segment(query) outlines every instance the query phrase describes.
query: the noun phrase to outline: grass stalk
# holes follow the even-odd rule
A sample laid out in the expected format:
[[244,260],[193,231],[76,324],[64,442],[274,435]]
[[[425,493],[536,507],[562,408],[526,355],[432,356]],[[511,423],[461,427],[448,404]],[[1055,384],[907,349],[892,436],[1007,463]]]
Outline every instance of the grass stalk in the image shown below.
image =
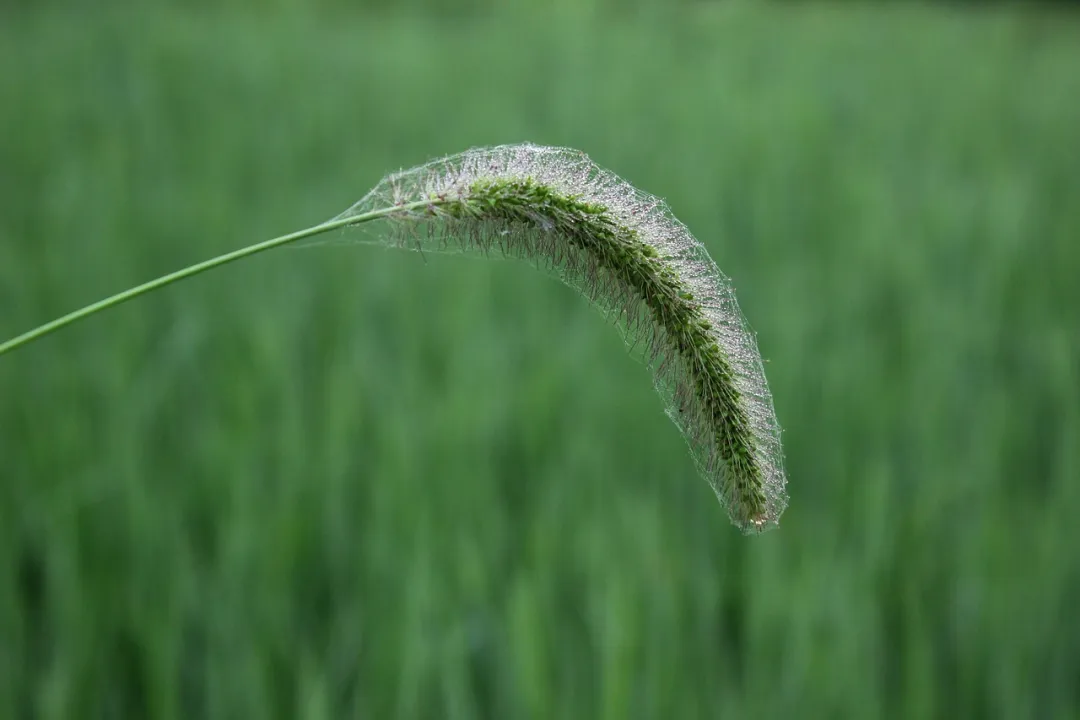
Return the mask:
[[[402,208],[380,208],[350,218],[338,218],[301,230],[241,248],[235,251],[217,256],[131,288],[86,306],[33,329],[0,344],[0,356],[10,352],[83,319],[179,281],[248,257],[295,242],[346,227],[382,218]],[[414,204],[420,207],[430,204],[423,202]]]

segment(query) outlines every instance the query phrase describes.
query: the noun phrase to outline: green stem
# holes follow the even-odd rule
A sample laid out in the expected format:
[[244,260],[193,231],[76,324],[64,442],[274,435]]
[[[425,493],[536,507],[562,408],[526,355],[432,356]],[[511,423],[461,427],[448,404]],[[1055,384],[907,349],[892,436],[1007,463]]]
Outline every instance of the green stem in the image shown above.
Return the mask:
[[361,214],[333,220],[230,252],[155,279],[79,309],[0,344],[0,356],[92,315],[181,280],[192,277],[201,273],[256,254],[323,233],[400,213],[425,207],[440,201],[423,201],[379,209]]

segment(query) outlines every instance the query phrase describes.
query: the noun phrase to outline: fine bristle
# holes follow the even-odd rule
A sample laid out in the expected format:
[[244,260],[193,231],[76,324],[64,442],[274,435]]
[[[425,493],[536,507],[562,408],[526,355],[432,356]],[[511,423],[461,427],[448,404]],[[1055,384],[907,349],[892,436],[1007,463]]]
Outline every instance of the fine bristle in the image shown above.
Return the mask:
[[736,525],[749,534],[775,527],[787,503],[780,435],[757,344],[738,307],[730,281],[719,270],[701,243],[673,216],[665,203],[595,165],[585,154],[575,150],[523,144],[471,150],[390,175],[339,218],[363,215],[379,208],[400,207],[402,212],[388,216],[394,230],[392,240],[403,246],[424,249],[459,248],[537,260],[596,304],[607,316],[625,327],[627,343],[642,352],[670,417],[686,437],[696,463]]

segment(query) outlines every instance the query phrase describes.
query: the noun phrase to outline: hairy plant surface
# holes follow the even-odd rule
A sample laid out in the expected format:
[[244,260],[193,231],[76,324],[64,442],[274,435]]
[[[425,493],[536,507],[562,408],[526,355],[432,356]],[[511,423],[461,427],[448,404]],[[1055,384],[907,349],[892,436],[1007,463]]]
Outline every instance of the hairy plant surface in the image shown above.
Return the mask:
[[598,305],[607,316],[623,324],[630,347],[642,348],[669,415],[685,435],[697,464],[736,524],[748,533],[775,525],[787,502],[780,435],[756,342],[739,309],[731,285],[700,244],[663,202],[595,165],[585,154],[574,150],[524,144],[472,150],[389,176],[336,221],[365,217],[386,207],[402,208],[391,216],[396,241],[404,247],[475,249],[541,261]]

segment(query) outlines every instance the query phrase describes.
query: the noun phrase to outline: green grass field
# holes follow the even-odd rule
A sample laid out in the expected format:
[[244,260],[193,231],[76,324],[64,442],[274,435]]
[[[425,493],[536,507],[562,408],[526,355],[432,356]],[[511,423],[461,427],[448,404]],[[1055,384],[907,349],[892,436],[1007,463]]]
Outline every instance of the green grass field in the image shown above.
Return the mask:
[[940,717],[1077,718],[1080,708],[1080,18],[1010,9],[694,4],[633,17],[533,11],[479,18],[193,10],[0,11],[0,340],[117,290],[223,251],[324,220],[347,207],[388,171],[477,145],[524,141],[575,146],[641,188],[665,197],[733,281],[761,346],[785,439],[791,503],[777,532],[749,539],[732,528],[618,333],[578,295],[524,263],[402,253],[347,242],[281,250],[170,288],[0,359],[0,716],[15,718],[653,718]]

